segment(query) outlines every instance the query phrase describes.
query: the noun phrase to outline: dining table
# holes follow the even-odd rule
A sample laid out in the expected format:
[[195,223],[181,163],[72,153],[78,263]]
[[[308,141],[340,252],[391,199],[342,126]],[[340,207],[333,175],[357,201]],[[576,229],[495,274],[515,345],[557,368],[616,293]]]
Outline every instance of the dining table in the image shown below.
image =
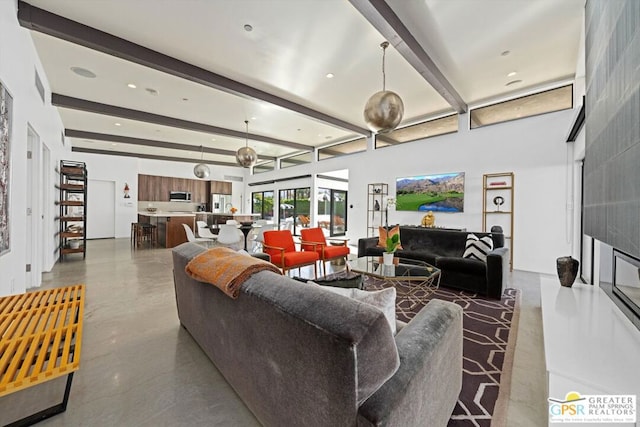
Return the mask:
[[255,228],[261,228],[261,225],[255,223],[251,221],[243,221],[240,225],[240,229],[244,235],[244,250],[248,252],[248,236],[251,231]]

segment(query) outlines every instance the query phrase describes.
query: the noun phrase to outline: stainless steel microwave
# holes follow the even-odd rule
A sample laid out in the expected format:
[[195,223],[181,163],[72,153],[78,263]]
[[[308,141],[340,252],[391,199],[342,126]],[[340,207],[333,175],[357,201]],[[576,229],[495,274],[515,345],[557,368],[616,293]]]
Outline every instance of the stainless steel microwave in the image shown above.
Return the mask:
[[192,200],[190,192],[180,191],[171,191],[170,194],[170,201],[180,201],[189,202]]

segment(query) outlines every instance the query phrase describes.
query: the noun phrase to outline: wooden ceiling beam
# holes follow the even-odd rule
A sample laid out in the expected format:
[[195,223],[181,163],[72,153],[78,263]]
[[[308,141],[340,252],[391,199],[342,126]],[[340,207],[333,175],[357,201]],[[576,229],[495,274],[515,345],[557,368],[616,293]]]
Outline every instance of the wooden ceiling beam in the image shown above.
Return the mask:
[[439,69],[433,60],[387,3],[385,0],[348,0],[380,33],[447,102],[460,114],[468,112],[468,106],[453,86]]
[[[72,129],[65,129],[65,136],[72,138],[96,140],[99,141],[113,142],[133,145],[146,146],[156,148],[162,148],[195,152],[201,151],[204,153],[232,156],[235,158],[236,153],[235,151],[209,147],[202,145],[199,146],[155,140],[144,139],[118,135],[98,133]],[[271,156],[259,155],[259,159],[274,160],[276,157]]]
[[236,163],[231,163],[215,161],[202,160],[199,158],[185,158],[168,156],[164,156],[148,154],[126,152],[111,150],[95,149],[80,147],[72,147],[72,152],[106,155],[141,158],[156,160],[181,162],[198,164],[196,163],[204,163],[210,165],[226,166],[240,168]]
[[[53,93],[51,97],[52,105],[58,107],[128,119],[177,128],[217,135],[221,135],[245,140],[247,136],[246,132],[237,131],[201,123],[184,120],[126,108],[86,100]],[[295,149],[308,151],[315,148],[307,145],[249,133],[248,135],[250,140],[268,143]]]
[[367,129],[275,95],[196,66],[83,24],[41,9],[19,0],[18,5],[18,20],[21,26],[32,30],[138,64],[218,90],[238,96],[263,101],[303,115],[322,122],[363,135],[368,135],[372,133]]

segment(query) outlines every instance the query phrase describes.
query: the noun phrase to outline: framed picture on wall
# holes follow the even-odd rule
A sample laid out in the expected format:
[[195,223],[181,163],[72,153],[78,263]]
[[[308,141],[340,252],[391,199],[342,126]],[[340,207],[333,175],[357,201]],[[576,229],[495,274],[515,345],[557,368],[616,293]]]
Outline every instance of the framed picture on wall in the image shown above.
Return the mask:
[[10,250],[10,223],[9,219],[10,185],[10,153],[12,110],[12,98],[7,91],[4,85],[0,81],[0,256]]

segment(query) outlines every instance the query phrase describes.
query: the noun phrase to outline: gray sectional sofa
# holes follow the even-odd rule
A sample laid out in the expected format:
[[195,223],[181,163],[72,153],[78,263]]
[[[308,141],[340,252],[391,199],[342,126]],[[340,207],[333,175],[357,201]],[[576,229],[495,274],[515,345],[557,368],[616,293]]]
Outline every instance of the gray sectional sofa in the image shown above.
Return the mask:
[[269,271],[260,271],[244,282],[237,299],[231,299],[212,285],[196,281],[186,275],[185,267],[189,260],[206,249],[194,243],[185,243],[173,249],[175,290],[180,323],[192,336],[260,422],[266,426],[446,426],[454,407],[462,385],[462,309],[455,304],[433,300],[394,336],[382,312],[372,306],[329,292],[318,286],[307,285]]
[[[505,245],[505,238],[500,227],[494,227],[492,233],[480,232],[471,232],[457,230],[407,226],[400,226],[400,238],[403,249],[396,252],[397,257],[424,261],[440,269],[441,273],[440,286],[465,290],[496,299],[501,299],[507,281],[509,270],[509,250]],[[463,258],[467,236],[470,232],[479,237],[491,236],[494,248],[488,255],[486,262],[472,259]],[[384,249],[378,246],[378,237],[358,239],[358,256],[381,256]]]

